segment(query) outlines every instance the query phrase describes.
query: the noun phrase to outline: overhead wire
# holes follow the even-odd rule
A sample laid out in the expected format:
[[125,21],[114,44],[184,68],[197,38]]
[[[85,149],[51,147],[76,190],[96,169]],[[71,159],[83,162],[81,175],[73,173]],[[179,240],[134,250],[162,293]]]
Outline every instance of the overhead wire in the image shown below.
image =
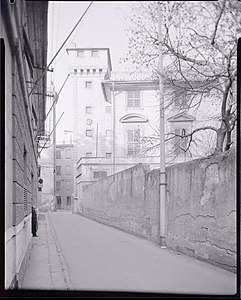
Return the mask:
[[65,44],[74,31],[81,21],[89,9],[93,2],[92,0],[78,21],[65,40],[59,49],[50,62],[42,73],[40,77],[36,80],[32,89],[28,95],[29,96],[31,95],[37,86],[40,81],[46,73],[49,68],[59,53],[62,49]]

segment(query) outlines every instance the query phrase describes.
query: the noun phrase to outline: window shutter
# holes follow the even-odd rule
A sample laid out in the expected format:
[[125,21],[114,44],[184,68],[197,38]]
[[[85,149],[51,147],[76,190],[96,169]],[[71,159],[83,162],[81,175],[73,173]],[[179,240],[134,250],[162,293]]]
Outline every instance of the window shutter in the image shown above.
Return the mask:
[[135,97],[134,102],[134,107],[140,107],[140,91],[135,91],[134,94],[134,99]]
[[139,129],[135,129],[134,132],[134,142],[139,142],[140,134],[140,130]]
[[134,135],[133,130],[127,130],[127,139],[128,143],[130,143],[134,141]]
[[129,155],[133,155],[134,153],[133,144],[128,144],[127,147],[127,154]]
[[133,93],[131,91],[127,91],[127,106],[129,107],[133,107]]

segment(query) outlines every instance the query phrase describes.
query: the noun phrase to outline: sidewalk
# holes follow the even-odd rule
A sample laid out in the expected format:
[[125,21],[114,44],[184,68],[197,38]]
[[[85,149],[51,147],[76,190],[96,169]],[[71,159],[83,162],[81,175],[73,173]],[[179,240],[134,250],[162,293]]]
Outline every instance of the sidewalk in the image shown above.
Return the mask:
[[63,259],[61,256],[52,226],[51,226],[49,218],[47,213],[40,213],[38,220],[38,237],[33,237],[33,245],[30,258],[25,274],[23,284],[21,289],[30,290],[67,290],[71,289],[71,284],[68,277],[68,274],[66,274],[66,270]]

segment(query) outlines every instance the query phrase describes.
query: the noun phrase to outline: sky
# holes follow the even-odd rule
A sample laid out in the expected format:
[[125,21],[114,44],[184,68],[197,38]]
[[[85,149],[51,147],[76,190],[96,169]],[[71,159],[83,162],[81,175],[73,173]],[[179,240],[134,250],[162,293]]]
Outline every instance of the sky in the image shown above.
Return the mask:
[[[119,63],[121,57],[125,56],[127,52],[128,42],[128,38],[124,28],[126,27],[125,22],[125,16],[128,12],[130,1],[100,1],[93,3],[78,26],[67,41],[58,55],[53,62],[49,69],[53,68],[54,72],[48,72],[48,87],[50,87],[50,82],[53,82],[57,93],[59,92],[68,74],[68,57],[66,49],[72,46],[75,42],[77,47],[106,47],[110,48],[113,71],[124,71],[125,67]],[[48,12],[48,65],[57,52],[88,6],[90,2],[84,1],[50,1]],[[56,115],[56,122],[64,111],[64,114],[56,128],[57,142],[70,141],[70,136],[65,134],[63,130],[72,130],[72,86],[71,77],[69,77],[61,93],[57,104]],[[51,98],[48,98],[47,108],[51,105]],[[47,131],[49,127],[49,123],[53,124],[50,117],[46,129]]]

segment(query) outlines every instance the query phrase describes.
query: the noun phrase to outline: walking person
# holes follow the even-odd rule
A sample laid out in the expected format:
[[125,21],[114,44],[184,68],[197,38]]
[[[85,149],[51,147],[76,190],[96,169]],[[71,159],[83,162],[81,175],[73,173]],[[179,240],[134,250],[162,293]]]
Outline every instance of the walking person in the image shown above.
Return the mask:
[[32,206],[32,233],[33,237],[37,237],[38,223],[37,214],[36,210],[34,206]]

